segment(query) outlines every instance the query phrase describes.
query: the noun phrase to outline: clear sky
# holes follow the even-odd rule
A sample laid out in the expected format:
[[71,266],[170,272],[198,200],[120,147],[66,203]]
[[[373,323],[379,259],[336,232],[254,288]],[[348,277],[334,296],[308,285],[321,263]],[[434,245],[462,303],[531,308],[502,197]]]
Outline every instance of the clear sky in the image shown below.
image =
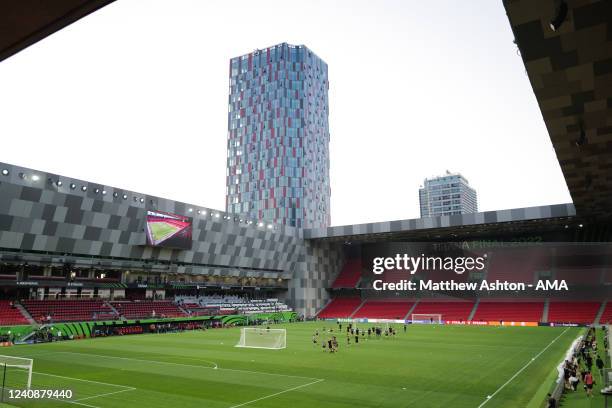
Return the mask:
[[217,209],[225,209],[225,189],[228,85],[228,59],[281,42],[306,45],[329,64],[331,153],[332,225],[338,225],[419,217],[418,189],[424,178],[450,171],[462,173],[477,191],[480,211],[572,202],[513,38],[501,0],[448,1],[266,0],[203,1],[199,0],[124,0],[112,4],[0,63],[0,111],[2,115],[1,161]]

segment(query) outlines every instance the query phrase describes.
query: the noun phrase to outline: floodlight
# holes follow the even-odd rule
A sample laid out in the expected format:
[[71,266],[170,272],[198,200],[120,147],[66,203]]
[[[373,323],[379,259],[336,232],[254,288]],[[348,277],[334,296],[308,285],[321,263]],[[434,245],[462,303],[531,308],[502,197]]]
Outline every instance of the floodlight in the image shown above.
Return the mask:
[[37,181],[39,180],[39,176],[37,175],[33,175],[32,177],[32,181]]
[[1,173],[3,174],[1,175],[8,176],[9,174],[9,170],[7,169],[3,169]]
[[568,12],[568,6],[566,0],[561,0],[558,4],[554,17],[550,22],[549,25],[552,31],[557,31],[561,26],[565,20],[567,16]]

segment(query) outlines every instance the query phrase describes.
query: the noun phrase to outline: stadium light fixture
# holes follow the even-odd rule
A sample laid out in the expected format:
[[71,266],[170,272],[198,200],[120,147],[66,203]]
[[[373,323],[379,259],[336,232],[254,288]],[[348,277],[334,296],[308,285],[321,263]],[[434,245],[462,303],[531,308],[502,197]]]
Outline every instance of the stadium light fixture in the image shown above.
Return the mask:
[[99,188],[95,188],[94,191],[94,193],[98,194],[100,192]]
[[64,184],[63,183],[61,180],[58,180],[56,183],[57,186],[60,187]]
[[144,203],[145,199],[144,201],[144,198],[140,198],[140,203]]
[[122,200],[127,200],[128,197],[127,194],[123,194],[122,198],[124,199]]
[[189,208],[188,210],[189,212],[193,212],[193,208]]
[[9,175],[9,170],[7,169],[3,169],[2,171],[2,175],[7,176]]
[[70,185],[70,189],[74,190],[75,188],[76,190],[76,184],[72,183]]
[[41,178],[37,175],[33,175],[32,177],[32,181],[37,181]]
[[197,214],[200,215],[201,214],[201,210],[197,210]]
[[113,197],[117,198],[118,197],[118,193],[116,192],[114,192],[113,195]]
[[583,224],[579,224],[579,228],[583,228]]
[[87,186],[82,186],[81,189],[83,192],[87,191]]
[[208,213],[206,211],[202,211],[202,215],[206,215]]
[[102,190],[102,195],[106,195],[107,193],[107,191],[106,190]]
[[551,30],[556,32],[561,26],[565,20],[567,16],[568,12],[568,3],[564,0],[560,0],[556,9],[555,13],[554,18],[550,21],[549,26]]
[[264,223],[263,222],[259,222],[258,225],[259,227],[263,227],[264,225]]
[[267,228],[270,229],[274,228],[273,227],[273,225],[272,224],[268,224]]

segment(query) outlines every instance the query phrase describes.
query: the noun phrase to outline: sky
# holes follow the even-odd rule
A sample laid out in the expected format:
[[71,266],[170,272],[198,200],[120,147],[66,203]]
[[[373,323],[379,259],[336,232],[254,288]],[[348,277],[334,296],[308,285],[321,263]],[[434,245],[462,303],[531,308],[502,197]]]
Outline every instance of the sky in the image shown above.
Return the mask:
[[225,208],[226,148],[230,58],[283,42],[306,45],[327,62],[329,68],[331,208],[332,226],[419,217],[418,189],[426,177],[460,171],[477,191],[480,211],[572,202],[510,28],[501,0],[448,1],[286,0],[210,0],[123,0],[109,5],[0,63],[0,109],[3,125],[0,161],[221,210]]

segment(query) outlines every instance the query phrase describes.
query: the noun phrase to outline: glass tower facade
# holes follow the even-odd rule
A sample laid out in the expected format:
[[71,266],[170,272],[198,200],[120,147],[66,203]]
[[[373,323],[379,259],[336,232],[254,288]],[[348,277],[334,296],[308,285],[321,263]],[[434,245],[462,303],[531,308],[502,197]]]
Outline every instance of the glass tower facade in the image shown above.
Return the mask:
[[253,219],[262,220],[304,228],[319,228],[330,226],[330,203],[328,97],[329,82],[327,64],[306,47],[284,43],[230,59],[229,74],[230,78],[227,149],[227,172],[226,211]]
[[423,186],[419,190],[420,211],[421,217],[433,217],[437,216],[462,214],[478,212],[477,195],[476,191],[469,185],[468,180],[458,173],[452,174],[448,172],[445,175],[428,179],[425,179]]

